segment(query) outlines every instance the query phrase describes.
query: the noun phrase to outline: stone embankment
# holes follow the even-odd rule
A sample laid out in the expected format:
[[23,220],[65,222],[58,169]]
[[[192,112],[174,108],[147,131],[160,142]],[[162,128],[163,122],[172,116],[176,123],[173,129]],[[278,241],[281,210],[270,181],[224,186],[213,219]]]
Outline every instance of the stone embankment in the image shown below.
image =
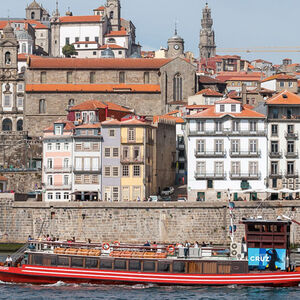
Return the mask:
[[[216,244],[229,243],[228,233],[230,221],[228,208],[226,202],[182,203],[119,203],[85,202],[52,203],[36,202],[15,202],[12,194],[0,194],[0,243],[16,243],[26,241],[28,234],[36,238],[40,235],[49,234],[62,239],[67,239],[75,236],[77,240],[86,241],[89,237],[93,242],[103,241],[142,242],[146,240],[169,243],[188,240],[202,242],[212,242]],[[244,226],[238,222],[245,218],[261,216],[266,219],[275,219],[280,215],[286,215],[300,221],[300,201],[266,201],[264,202],[236,202],[235,219],[237,226],[236,239],[241,240],[244,234]],[[292,223],[291,239],[292,243],[300,243],[300,226]]]

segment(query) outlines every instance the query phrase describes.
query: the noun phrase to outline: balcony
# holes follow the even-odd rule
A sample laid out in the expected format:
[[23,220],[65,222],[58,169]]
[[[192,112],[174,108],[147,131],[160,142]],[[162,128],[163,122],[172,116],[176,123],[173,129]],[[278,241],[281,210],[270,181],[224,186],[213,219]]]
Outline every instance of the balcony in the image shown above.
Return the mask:
[[265,136],[267,135],[267,131],[265,130],[240,130],[227,133],[229,132],[225,133],[228,135],[235,136]]
[[198,135],[204,136],[202,135],[207,136],[222,136],[224,135],[224,131],[223,130],[221,131],[203,131],[193,130],[189,130],[188,133],[189,136],[200,136]]
[[254,173],[234,173],[230,172],[230,179],[233,180],[259,180],[261,178],[261,174],[260,172]]
[[132,139],[134,140],[130,140],[127,138],[122,137],[121,139],[121,143],[124,144],[144,144],[144,139],[143,137]]
[[102,171],[100,167],[91,169],[87,169],[77,168],[75,167],[73,171],[74,173],[89,174],[101,174]]
[[230,153],[230,157],[234,158],[243,157],[257,158],[261,156],[261,152],[260,150],[254,151],[232,151],[231,149]]
[[271,178],[282,178],[283,175],[282,172],[270,172],[272,173],[268,176]]
[[226,178],[226,174],[225,172],[219,173],[214,172],[210,173],[204,172],[200,172],[196,171],[194,176],[196,180],[209,180],[207,179],[216,180],[225,180]]
[[212,158],[225,158],[226,156],[226,151],[199,151],[195,150],[195,157],[200,158],[206,157],[207,158],[211,157]]
[[72,168],[71,166],[67,167],[60,166],[46,167],[45,165],[44,170],[44,172],[47,173],[68,173],[72,172]]
[[285,132],[285,138],[288,139],[292,139],[293,140],[298,139],[298,132]]
[[296,172],[291,173],[293,172],[286,172],[285,175],[286,178],[298,178],[299,176],[298,171],[294,171]]
[[46,190],[70,190],[71,188],[71,184],[63,185],[52,185],[46,184],[45,186]]
[[269,153],[269,157],[272,158],[281,158],[282,156],[282,152],[280,151],[275,152],[271,151]]
[[188,135],[191,136],[265,136],[267,135],[267,131],[265,130],[247,130],[231,131],[231,129],[227,130],[224,130],[224,129],[220,131],[205,131],[189,130]]
[[137,157],[135,158],[131,157],[127,157],[121,156],[120,161],[122,162],[120,163],[129,164],[143,164],[144,162],[144,157]]
[[286,152],[285,154],[286,158],[298,158],[298,151],[293,151],[295,152]]

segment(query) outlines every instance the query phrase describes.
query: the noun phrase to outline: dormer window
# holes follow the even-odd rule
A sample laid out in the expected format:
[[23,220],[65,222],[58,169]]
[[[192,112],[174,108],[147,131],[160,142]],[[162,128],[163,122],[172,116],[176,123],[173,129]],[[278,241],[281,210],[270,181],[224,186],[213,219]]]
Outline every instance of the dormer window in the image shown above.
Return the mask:
[[62,125],[58,124],[60,125],[55,125],[55,135],[62,135],[62,129],[63,129]]
[[237,105],[233,104],[231,106],[231,112],[236,112],[236,106]]

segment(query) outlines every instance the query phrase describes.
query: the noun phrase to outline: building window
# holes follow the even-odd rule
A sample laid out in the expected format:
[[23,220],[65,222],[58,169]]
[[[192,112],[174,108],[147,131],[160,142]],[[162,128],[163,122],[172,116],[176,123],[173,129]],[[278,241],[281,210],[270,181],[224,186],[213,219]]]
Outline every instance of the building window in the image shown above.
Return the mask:
[[287,130],[289,134],[293,134],[294,132],[294,125],[287,125]]
[[223,151],[223,140],[215,140],[215,152],[218,153],[222,153]]
[[99,37],[97,36],[95,36],[95,42],[99,43],[97,42],[99,42]]
[[31,19],[34,20],[35,18],[35,12],[31,12]]
[[46,103],[45,99],[40,99],[39,102],[39,113],[41,114],[46,113]]
[[271,128],[272,136],[278,136],[278,125],[273,124],[272,126],[271,124]]
[[204,175],[206,172],[206,163],[203,161],[198,162],[200,161],[198,161],[196,165],[196,173],[200,175]]
[[129,156],[129,148],[128,147],[124,147],[123,150],[123,159],[127,159]]
[[17,100],[17,106],[20,108],[24,107],[23,106],[23,97],[18,97]]
[[257,145],[258,141],[256,140],[249,140],[249,149],[251,153],[257,153]]
[[76,143],[75,146],[75,151],[82,151],[82,143]]
[[231,112],[236,112],[236,106],[237,105],[233,104],[231,106]]
[[104,154],[106,158],[109,158],[111,155],[111,149],[109,148],[105,148],[104,150]]
[[122,176],[125,177],[129,177],[129,166],[127,165],[123,165],[122,168]]
[[56,194],[55,192],[56,198],[56,200],[61,200],[61,193],[57,192]]
[[288,85],[290,88],[293,87],[293,82],[288,82]]
[[121,71],[123,72],[119,72],[119,82],[120,84],[125,83],[125,72]]
[[257,122],[255,121],[250,121],[250,131],[252,132],[256,132],[257,130]]
[[70,107],[74,106],[75,102],[75,100],[73,99],[69,99],[68,104],[69,108]]
[[69,200],[69,193],[68,192],[64,192],[64,200]]
[[67,83],[70,84],[71,84],[73,80],[72,76],[73,78],[72,73],[73,72],[67,72]]
[[240,145],[240,140],[232,140],[231,143],[231,152],[234,153],[239,153]]
[[119,148],[113,148],[113,157],[115,158],[119,157]]
[[231,165],[231,171],[233,175],[239,175],[240,173],[240,162],[232,162]]
[[48,200],[53,200],[53,193],[48,193],[48,198],[47,196]]
[[55,135],[62,135],[62,126],[60,125],[55,125]]
[[85,37],[85,41],[89,41],[89,37]]
[[82,184],[82,176],[80,175],[75,175],[75,184]]
[[213,187],[213,180],[207,180],[207,189],[212,189]]
[[111,129],[113,130],[109,130],[109,137],[114,137],[115,135],[115,130]]
[[52,175],[48,175],[47,179],[47,183],[49,186],[53,186],[53,176]]
[[79,37],[75,37],[75,42],[79,42]]
[[108,165],[108,167],[105,167],[104,170],[104,176],[106,177],[110,177],[111,175],[111,169]]
[[197,132],[204,132],[205,130],[205,122],[204,121],[200,121],[196,123],[197,128]]
[[118,187],[114,187],[112,188],[113,194],[113,201],[119,201],[119,188]]
[[204,153],[205,151],[205,140],[197,140],[196,145],[196,149],[198,153]]
[[115,177],[119,177],[119,167],[112,167],[112,176]]
[[278,153],[279,149],[279,145],[278,141],[272,141],[271,144],[271,153]]
[[2,131],[12,131],[12,121],[9,119],[7,118],[3,120],[2,125]]
[[150,80],[150,73],[148,72],[144,72],[144,84],[149,84]]
[[183,83],[182,76],[180,74],[176,74],[174,78],[173,79],[173,100],[176,101],[182,101],[183,99],[183,90],[182,81]]
[[4,106],[6,107],[10,107],[11,105],[11,96],[9,95],[5,95],[4,98]]
[[64,158],[63,166],[64,168],[68,168],[69,166],[69,158]]
[[133,176],[136,177],[140,177],[140,166],[133,166]]
[[295,146],[294,141],[288,141],[287,144],[287,153],[294,153],[295,151]]
[[216,121],[215,124],[215,131],[218,132],[222,132],[222,122],[220,121]]
[[52,143],[47,143],[47,150],[50,151],[52,150]]
[[17,87],[18,88],[18,92],[20,92],[24,91],[24,89],[23,84],[18,84]]
[[225,106],[226,105],[222,104],[220,106],[220,112],[225,112]]
[[284,87],[284,81],[280,81],[279,83],[280,87]]
[[232,126],[232,131],[235,132],[239,132],[240,126],[240,122],[238,121],[233,121]]
[[66,37],[65,41],[65,45],[69,45],[70,43],[70,38],[68,37]]
[[99,184],[99,176],[97,175],[92,175],[92,184]]
[[11,63],[11,56],[10,52],[6,52],[5,55],[5,63],[6,65],[10,65]]
[[272,113],[272,118],[274,119],[278,119],[278,114],[279,116],[278,112],[278,109],[277,108],[273,108]]
[[134,142],[135,140],[135,129],[133,128],[129,128],[128,131],[128,141]]
[[59,151],[61,150],[60,143],[56,143],[56,150]]
[[67,151],[69,150],[69,143],[64,143],[64,150]]
[[40,75],[40,83],[44,84],[44,82],[45,84],[47,80],[46,76],[46,72],[41,72]]
[[249,174],[252,175],[257,175],[258,173],[258,162],[249,162]]
[[222,162],[215,162],[215,174],[221,176],[219,175],[223,175],[224,173],[224,163]]
[[287,174],[290,175],[294,175],[294,162],[287,162]]
[[17,131],[23,131],[23,119],[19,119],[17,122]]
[[93,54],[94,56],[98,54],[97,53],[96,51],[93,51]]
[[22,53],[26,53],[27,52],[26,49],[26,43],[22,43]]
[[90,83],[93,84],[95,83],[95,72],[90,72]]
[[278,175],[278,162],[271,162],[271,175]]
[[66,187],[69,183],[69,176],[68,175],[64,175],[64,184]]
[[127,187],[123,187],[122,190],[122,199],[124,202],[128,202],[130,197],[130,189],[127,185]]

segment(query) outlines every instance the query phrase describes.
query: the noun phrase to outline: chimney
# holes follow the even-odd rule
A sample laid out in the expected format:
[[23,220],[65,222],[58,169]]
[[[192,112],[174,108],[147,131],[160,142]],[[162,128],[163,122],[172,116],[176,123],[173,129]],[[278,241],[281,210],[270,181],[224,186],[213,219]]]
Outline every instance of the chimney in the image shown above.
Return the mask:
[[244,105],[248,102],[246,101],[247,99],[247,93],[246,84],[244,83],[242,83],[242,90],[241,92],[242,96],[241,94],[242,98],[242,104]]

